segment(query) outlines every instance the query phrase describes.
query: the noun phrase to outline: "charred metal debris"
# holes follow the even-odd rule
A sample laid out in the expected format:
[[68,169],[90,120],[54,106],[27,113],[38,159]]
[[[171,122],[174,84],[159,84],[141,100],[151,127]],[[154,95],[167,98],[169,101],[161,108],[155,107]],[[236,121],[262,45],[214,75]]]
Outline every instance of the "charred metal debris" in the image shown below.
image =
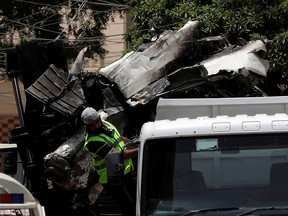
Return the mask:
[[[159,97],[185,98],[190,97],[231,97],[268,96],[265,85],[270,62],[263,58],[266,51],[265,44],[261,41],[249,41],[242,45],[231,44],[226,38],[219,36],[199,38],[200,26],[199,21],[190,21],[177,31],[168,30],[161,33],[158,37],[143,45],[136,51],[129,52],[117,61],[95,73],[85,71],[84,58],[86,48],[80,51],[72,67],[68,68],[62,44],[58,42],[53,42],[43,45],[33,41],[18,47],[13,52],[7,53],[7,74],[12,80],[18,77],[22,78],[26,96],[26,103],[22,109],[18,109],[22,118],[21,126],[10,131],[10,143],[18,143],[18,149],[26,176],[31,190],[40,201],[46,206],[47,214],[55,215],[54,210],[60,198],[63,209],[63,199],[67,204],[67,208],[94,207],[102,190],[97,183],[97,176],[90,158],[83,149],[83,145],[85,129],[80,119],[80,114],[84,107],[91,106],[101,111],[104,117],[117,126],[122,134],[128,137],[138,135],[143,122],[154,120],[156,104]],[[15,93],[19,108],[23,106],[21,99]],[[52,181],[52,186],[46,183]]]

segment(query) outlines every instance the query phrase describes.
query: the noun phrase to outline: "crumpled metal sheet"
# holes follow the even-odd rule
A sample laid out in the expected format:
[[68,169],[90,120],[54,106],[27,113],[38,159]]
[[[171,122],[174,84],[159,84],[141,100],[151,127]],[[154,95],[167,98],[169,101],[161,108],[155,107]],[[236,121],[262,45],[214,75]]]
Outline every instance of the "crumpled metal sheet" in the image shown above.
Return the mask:
[[[252,41],[243,46],[234,46],[230,45],[221,51],[202,61],[201,62],[191,66],[184,66],[169,74],[149,85],[126,101],[132,106],[140,104],[144,105],[155,98],[171,94],[181,93],[208,82],[213,82],[230,78],[231,79],[240,74],[247,78],[247,81],[250,82],[248,78],[252,76],[251,72],[252,72],[262,77],[266,77],[269,67],[269,62],[261,57],[257,52],[266,52],[265,44],[259,40],[260,41]],[[255,86],[252,79],[250,85]],[[223,75],[223,71],[226,71],[225,76]],[[232,96],[229,93],[225,96]],[[233,88],[229,89],[233,92]]]
[[251,41],[242,47],[240,46],[230,46],[222,51],[205,60],[194,66],[195,67],[199,66],[203,66],[207,71],[208,76],[217,74],[220,70],[232,71],[237,72],[239,69],[244,68],[264,77],[266,77],[269,67],[269,62],[259,56],[258,52],[266,52],[265,44],[262,41],[259,40],[255,41]]
[[122,92],[125,98],[129,98],[140,91],[153,82],[162,77],[172,69],[172,65],[188,53],[187,50],[190,50],[194,41],[193,38],[197,39],[198,28],[200,24],[198,21],[189,21],[179,30],[175,32],[171,31],[165,31],[156,42],[142,52],[131,52],[127,54],[121,59],[111,65],[101,69],[99,72],[105,76],[113,80],[118,86]]
[[84,55],[87,50],[87,47],[84,48],[78,53],[77,57],[74,62],[70,69],[69,73],[74,75],[76,76],[82,72],[83,70],[84,72]]
[[[164,32],[154,43],[149,44],[148,48],[141,52],[132,52],[128,53],[122,58],[108,66],[100,70],[99,72],[116,84],[130,106],[145,105],[150,101],[158,97],[172,95],[177,97],[177,93],[181,94],[184,92],[210,82],[214,82],[223,79],[234,79],[245,70],[250,74],[249,77],[254,76],[253,73],[261,77],[266,77],[269,67],[269,62],[261,56],[267,51],[265,45],[261,40],[251,41],[244,45],[231,45],[228,40],[220,36],[199,38],[197,33],[199,26],[199,22],[187,22],[185,26],[176,32],[168,31]],[[221,90],[221,86],[218,92],[222,91],[221,96],[233,96],[236,89],[231,89],[233,93],[226,89]],[[220,72],[227,71],[225,76]],[[245,82],[249,81],[248,77]],[[228,91],[226,95],[225,91]]]
[[71,78],[68,73],[58,68],[51,64],[50,66],[30,87],[25,90],[26,92],[40,101],[45,104],[58,111],[66,116],[72,115],[76,110],[79,107],[85,103],[85,99],[83,91],[80,80],[73,77]]
[[174,94],[177,92],[185,91],[194,87],[202,84],[208,82],[203,78],[207,76],[206,74],[201,74],[207,72],[204,70],[200,70],[189,67],[184,67],[174,72],[167,75],[148,86],[138,93],[134,95],[126,102],[132,106],[135,106],[139,104],[143,105],[156,98],[165,95],[169,90],[169,94]]

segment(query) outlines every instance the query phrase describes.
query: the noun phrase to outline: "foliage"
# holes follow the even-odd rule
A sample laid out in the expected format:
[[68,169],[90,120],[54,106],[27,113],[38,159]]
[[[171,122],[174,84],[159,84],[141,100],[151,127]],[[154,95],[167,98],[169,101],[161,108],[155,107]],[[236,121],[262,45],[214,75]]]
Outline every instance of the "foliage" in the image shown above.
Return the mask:
[[237,43],[239,39],[247,41],[257,39],[261,39],[269,42],[270,44],[267,58],[271,61],[272,65],[271,69],[273,70],[281,68],[282,72],[286,71],[288,67],[287,55],[288,51],[287,38],[288,40],[288,15],[287,11],[288,7],[288,1],[286,0],[230,0],[183,0],[179,1],[173,0],[147,0],[143,1],[131,0],[126,0],[126,3],[131,6],[131,12],[134,23],[128,31],[127,34],[131,44],[131,49],[135,49],[143,42],[143,38],[147,37],[149,29],[153,26],[157,26],[161,32],[167,29],[178,29],[182,26],[189,20],[198,20],[202,23],[203,36],[221,35],[225,36],[233,43]]
[[[104,36],[101,31],[105,28],[109,19],[115,15],[117,9],[120,11],[120,6],[115,9],[116,4],[98,4],[95,2],[70,0],[72,1],[56,0],[47,0],[37,1],[33,0],[29,1],[23,0],[0,0],[0,44],[1,48],[15,46],[15,35],[20,39],[20,43],[31,40],[36,40],[42,43],[48,43],[53,40],[62,40],[66,48],[66,52],[68,57],[74,58],[81,49],[86,46],[89,47],[87,54],[90,57],[97,55],[101,57],[105,57],[106,51],[103,47],[104,40]],[[60,27],[59,23],[63,23]]]

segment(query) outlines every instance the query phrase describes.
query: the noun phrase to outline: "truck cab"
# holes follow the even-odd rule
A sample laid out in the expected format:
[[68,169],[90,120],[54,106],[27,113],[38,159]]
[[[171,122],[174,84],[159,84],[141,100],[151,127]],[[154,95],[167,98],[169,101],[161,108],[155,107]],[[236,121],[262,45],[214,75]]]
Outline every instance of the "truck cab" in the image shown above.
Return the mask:
[[214,215],[288,215],[288,133],[287,97],[271,97],[267,98],[234,98],[216,99],[160,99],[157,109],[158,120],[145,123],[141,129],[138,165],[137,200],[137,215],[145,216],[158,215]]

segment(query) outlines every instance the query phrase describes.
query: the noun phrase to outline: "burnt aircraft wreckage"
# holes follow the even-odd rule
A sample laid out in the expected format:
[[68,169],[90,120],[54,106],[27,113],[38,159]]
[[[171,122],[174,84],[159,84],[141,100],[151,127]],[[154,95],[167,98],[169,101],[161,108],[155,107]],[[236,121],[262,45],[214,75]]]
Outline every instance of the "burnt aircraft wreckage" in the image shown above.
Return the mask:
[[[128,137],[138,136],[143,122],[154,120],[157,102],[159,97],[209,97],[264,96],[268,95],[262,87],[269,68],[269,63],[263,57],[266,52],[265,44],[260,41],[250,41],[240,45],[231,44],[226,38],[219,36],[201,38],[200,25],[198,21],[190,21],[177,31],[167,30],[158,36],[157,40],[147,44],[143,44],[139,50],[130,52],[117,61],[95,73],[85,71],[83,60],[87,48],[83,48],[69,71],[62,45],[58,42],[52,42],[44,45],[32,42],[20,46],[12,53],[7,53],[8,59],[7,74],[13,81],[20,75],[25,89],[26,99],[25,109],[19,109],[22,117],[21,127],[11,130],[10,137],[10,142],[17,143],[19,153],[30,189],[45,207],[48,216],[71,212],[77,216],[77,209],[82,209],[79,215],[83,215],[83,209],[99,214],[99,205],[105,193],[97,182],[97,175],[90,158],[83,148],[85,128],[80,118],[81,112],[86,106],[91,106],[100,111],[104,118],[116,125],[121,133]],[[21,108],[21,98],[16,98]],[[58,206],[62,211],[56,210]]]

